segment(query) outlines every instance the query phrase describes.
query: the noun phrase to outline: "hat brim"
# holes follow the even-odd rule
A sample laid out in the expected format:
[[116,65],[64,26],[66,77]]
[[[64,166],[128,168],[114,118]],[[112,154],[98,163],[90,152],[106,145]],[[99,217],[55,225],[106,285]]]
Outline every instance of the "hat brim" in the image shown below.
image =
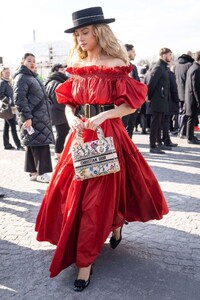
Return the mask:
[[96,20],[95,22],[95,20],[88,22],[82,23],[81,25],[70,28],[65,30],[64,32],[67,33],[73,33],[76,29],[84,27],[88,25],[99,24],[104,24],[104,23],[108,24],[114,22],[115,22],[115,18],[109,18],[111,19]]

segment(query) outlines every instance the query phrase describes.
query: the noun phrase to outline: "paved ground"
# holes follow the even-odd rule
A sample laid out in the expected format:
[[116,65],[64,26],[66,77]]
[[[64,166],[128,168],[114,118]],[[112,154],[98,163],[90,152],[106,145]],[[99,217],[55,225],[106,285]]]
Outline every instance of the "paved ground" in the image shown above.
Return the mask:
[[171,212],[160,221],[153,221],[146,223],[132,223],[124,227],[122,242],[116,250],[112,250],[106,243],[95,264],[90,286],[83,292],[79,294],[73,292],[73,284],[76,274],[76,270],[74,265],[64,271],[54,279],[49,278],[48,268],[53,254],[54,247],[47,243],[40,243],[35,240],[34,223],[44,192],[46,184],[29,181],[27,174],[23,172],[24,152],[14,151],[4,151],[2,144],[2,120],[0,120],[0,191],[5,193],[6,197],[0,200],[0,234],[1,238],[0,249],[0,299],[33,300],[75,299],[118,300],[141,300],[145,299],[152,300],[196,300],[200,299],[200,176],[200,146],[188,145],[186,141],[178,138],[172,140],[180,145],[174,151],[168,152],[164,157],[148,153],[148,135],[135,134],[133,139],[140,150],[142,152],[158,178],[167,200]]

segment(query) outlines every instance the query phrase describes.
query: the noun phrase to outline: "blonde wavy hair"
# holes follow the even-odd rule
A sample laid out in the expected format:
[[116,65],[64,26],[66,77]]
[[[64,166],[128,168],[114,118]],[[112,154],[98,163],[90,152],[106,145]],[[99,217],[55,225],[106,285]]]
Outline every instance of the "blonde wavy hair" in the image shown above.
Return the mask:
[[2,78],[3,74],[4,71],[10,68],[8,67],[0,66],[0,78]]
[[[100,47],[100,52],[105,55],[115,58],[118,58],[125,62],[128,66],[129,60],[128,55],[126,51],[123,48],[117,39],[108,24],[96,24],[96,25],[92,25],[93,27],[94,36],[96,37],[96,40]],[[79,45],[75,33],[73,33],[74,46],[71,50],[69,56],[69,60],[72,60],[73,55],[77,55],[79,59],[83,59],[87,57],[87,52],[82,50],[82,49]]]
[[[4,79],[3,74],[4,71],[9,70],[10,70],[10,68],[6,66],[1,66],[0,69],[0,79]],[[6,80],[11,84],[12,84],[12,78],[8,79],[10,80]]]

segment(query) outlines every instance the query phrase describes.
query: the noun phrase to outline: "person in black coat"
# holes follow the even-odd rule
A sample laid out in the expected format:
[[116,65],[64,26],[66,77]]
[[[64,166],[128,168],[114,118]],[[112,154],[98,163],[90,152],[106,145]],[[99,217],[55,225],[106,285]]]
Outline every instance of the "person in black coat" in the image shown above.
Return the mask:
[[[134,113],[127,115],[123,117],[122,116],[122,121],[127,131],[127,132],[131,139],[132,137],[134,128],[136,124],[136,120],[138,115],[138,111],[137,109]],[[140,79],[138,73],[137,68],[131,61],[133,61],[136,55],[134,47],[132,44],[125,44],[125,47],[127,51],[130,61],[130,63],[133,67],[133,68],[130,74],[131,77],[138,81],[140,81]]]
[[[145,104],[146,108],[146,112],[145,110],[146,115],[147,125],[148,131],[150,132],[151,116],[152,112],[151,110],[150,103],[147,98],[146,105]],[[144,76],[144,82],[148,87],[149,80],[150,82],[151,72],[152,70],[156,63],[157,62],[152,62],[149,67],[149,68]]]
[[179,134],[180,138],[184,138],[186,135],[186,128],[187,118],[185,108],[185,90],[186,78],[187,72],[190,67],[194,61],[192,57],[192,52],[188,50],[187,54],[183,54],[179,57],[177,62],[174,67],[175,76],[178,89],[178,95],[180,100],[179,105]]
[[169,96],[169,108],[168,112],[165,113],[164,118],[163,131],[163,135],[162,139],[164,143],[165,146],[170,147],[176,147],[177,145],[177,144],[172,142],[169,134],[170,130],[170,127],[171,119],[173,115],[177,115],[179,111],[179,100],[177,86],[175,76],[173,72],[169,69],[168,68],[169,81],[170,85]]
[[200,51],[197,51],[195,55],[195,61],[189,69],[187,73],[186,85],[185,90],[185,99],[186,115],[188,115],[186,132],[188,143],[193,144],[200,144],[200,140],[196,139],[198,138],[194,136],[194,127],[197,119],[200,112]]
[[[162,143],[161,134],[161,130],[163,126],[164,116],[169,110],[169,91],[170,87],[169,83],[168,64],[171,60],[172,56],[172,51],[167,48],[162,48],[160,51],[160,57],[159,61],[155,64],[153,68],[149,74],[148,91],[148,95],[147,110],[151,112],[152,118],[151,116],[150,139],[150,153],[164,154],[165,152],[161,150]],[[161,146],[157,147],[156,142],[158,142]]]
[[180,101],[178,93],[178,89],[174,72],[174,65],[172,65],[170,69],[170,74],[169,72],[170,78],[170,99],[169,110],[172,114],[170,126],[171,135],[178,135],[179,125],[178,121],[179,115],[179,105]]
[[50,144],[54,143],[50,114],[50,110],[47,96],[43,85],[37,77],[35,71],[36,67],[35,56],[30,53],[26,53],[23,57],[21,66],[15,75],[14,86],[14,100],[19,112],[19,123],[21,134],[21,138],[24,145],[27,146],[25,164],[25,171],[30,173],[30,180],[36,180],[42,182],[49,182],[50,178],[47,173],[52,172],[52,167],[50,151]]
[[[141,107],[140,110],[140,122],[142,130],[141,134],[147,134],[147,124],[149,123],[150,125],[150,122],[148,122],[147,118],[146,111],[146,102],[144,102]],[[149,64],[148,66],[147,64],[143,66],[140,71],[139,77],[141,82],[145,83],[146,84],[145,80],[145,76],[149,69]]]
[[[11,129],[11,131],[13,139],[17,148],[17,150],[24,150],[18,137],[16,126],[16,120],[15,115],[14,113],[12,118],[8,120],[4,120],[3,137],[4,149],[8,150],[15,149],[12,145],[9,140],[9,126]],[[10,79],[10,69],[7,67],[2,67],[0,74],[0,99],[6,98],[7,103],[11,102],[10,103],[11,107],[15,108],[14,107],[13,96],[13,88]]]
[[58,86],[59,85],[67,80],[69,77],[66,76],[65,71],[65,67],[60,64],[57,64],[52,67],[51,73],[47,79],[45,86],[48,97],[50,101],[52,125],[54,125],[56,129],[55,151],[56,155],[56,159],[59,159],[64,147],[65,140],[67,135],[69,131],[69,126],[66,118],[65,111],[65,105],[63,104],[59,104],[57,101],[56,95],[55,91]]

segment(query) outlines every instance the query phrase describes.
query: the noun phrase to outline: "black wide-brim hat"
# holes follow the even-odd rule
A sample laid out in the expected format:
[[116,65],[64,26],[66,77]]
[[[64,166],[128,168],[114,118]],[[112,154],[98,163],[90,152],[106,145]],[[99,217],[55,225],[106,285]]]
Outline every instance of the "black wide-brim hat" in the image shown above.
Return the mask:
[[73,27],[68,29],[63,32],[68,33],[73,33],[76,29],[89,25],[106,23],[107,24],[111,23],[115,21],[115,18],[105,19],[104,16],[103,11],[101,7],[93,7],[89,8],[77,11],[72,14]]

